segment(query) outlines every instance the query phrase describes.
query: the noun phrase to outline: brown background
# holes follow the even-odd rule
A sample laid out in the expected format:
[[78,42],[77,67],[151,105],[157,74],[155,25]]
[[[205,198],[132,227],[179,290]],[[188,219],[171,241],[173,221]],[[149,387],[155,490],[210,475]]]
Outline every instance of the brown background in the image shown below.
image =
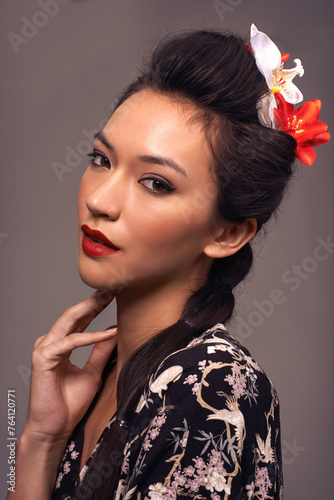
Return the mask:
[[[333,81],[332,60],[333,38],[331,0],[280,0],[224,0],[220,16],[211,0],[127,0],[123,1],[91,0],[73,0],[62,6],[57,0],[2,0],[0,9],[2,21],[1,52],[2,83],[1,98],[1,221],[0,232],[2,328],[1,371],[1,482],[5,491],[8,451],[7,445],[6,398],[8,389],[16,389],[17,435],[22,431],[28,402],[30,356],[35,338],[45,333],[66,308],[86,297],[91,290],[80,281],[77,269],[76,197],[80,178],[86,165],[87,139],[83,131],[97,129],[108,115],[116,95],[134,75],[144,50],[168,31],[205,26],[228,28],[247,36],[252,22],[274,40],[283,52],[291,52],[291,61],[299,56],[305,68],[304,78],[295,80],[307,100],[318,98],[323,101],[322,119],[330,125]],[[288,500],[332,498],[333,416],[333,249],[320,251],[321,260],[312,257],[318,243],[317,238],[334,240],[332,188],[333,183],[332,144],[317,149],[318,158],[315,166],[302,168],[282,208],[278,224],[271,225],[266,240],[262,239],[256,246],[258,257],[254,272],[244,288],[230,332],[241,339],[273,380],[280,395],[286,496]],[[8,37],[9,32],[22,36],[22,29],[27,43],[21,41],[15,51]],[[110,309],[94,323],[93,328],[102,328],[110,324]],[[280,290],[280,304],[269,305],[275,289]],[[68,169],[58,178],[54,169],[55,161]],[[52,14],[43,14],[42,4],[54,4]],[[82,364],[87,351],[73,358]],[[67,152],[75,150],[77,156],[65,159]],[[27,28],[27,19],[40,27]]]

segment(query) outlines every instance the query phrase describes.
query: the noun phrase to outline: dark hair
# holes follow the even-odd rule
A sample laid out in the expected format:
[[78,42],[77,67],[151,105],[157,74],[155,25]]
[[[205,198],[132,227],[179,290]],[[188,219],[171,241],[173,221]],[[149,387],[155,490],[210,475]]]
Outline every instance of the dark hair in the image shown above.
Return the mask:
[[[292,172],[296,143],[291,136],[279,131],[262,126],[258,118],[257,108],[260,100],[268,91],[267,85],[243,39],[233,34],[206,29],[165,37],[156,48],[138,76],[119,97],[115,109],[134,93],[147,89],[192,104],[197,112],[196,119],[200,119],[212,154],[212,165],[215,173],[218,195],[212,200],[214,221],[220,218],[237,224],[249,218],[256,218],[258,232],[278,208]],[[118,380],[117,395],[117,418],[131,426],[131,421],[140,396],[151,374],[166,356],[178,349],[185,347],[192,338],[219,322],[226,322],[232,315],[234,307],[233,288],[246,277],[252,265],[253,257],[251,246],[248,242],[234,255],[214,261],[205,285],[194,293],[187,302],[180,320],[156,335],[136,351],[124,367]],[[111,498],[116,487],[121,455],[129,430],[123,425],[113,424],[93,458],[76,498],[96,499]],[[119,450],[118,464],[110,462],[110,450]],[[111,467],[108,474],[103,474],[103,468],[106,463]],[[94,485],[98,470],[103,480]]]

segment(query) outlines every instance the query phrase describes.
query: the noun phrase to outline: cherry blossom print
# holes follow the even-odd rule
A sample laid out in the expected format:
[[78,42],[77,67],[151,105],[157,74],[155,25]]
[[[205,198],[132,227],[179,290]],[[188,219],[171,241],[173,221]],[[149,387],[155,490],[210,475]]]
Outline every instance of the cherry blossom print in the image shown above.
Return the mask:
[[[280,437],[279,404],[276,392],[270,380],[245,347],[229,335],[223,325],[216,325],[182,349],[170,354],[150,376],[142,394],[129,430],[129,436],[124,448],[122,461],[114,500],[194,500],[238,498],[265,500],[283,500],[283,491]],[[84,473],[94,456],[95,450],[80,473],[79,468],[79,457],[82,451],[84,420],[68,441],[53,491],[52,500],[73,500],[75,491],[84,477]],[[114,424],[111,420],[94,449],[101,445],[106,431]],[[243,463],[248,463],[248,470],[243,469]]]
[[261,500],[263,499],[264,500],[269,498],[269,497],[268,493],[270,488],[273,486],[269,478],[269,476],[268,469],[264,467],[259,467],[256,469],[255,478],[255,486],[259,489],[259,493],[261,496]]
[[241,373],[241,370],[238,364],[234,362],[233,364],[232,371],[232,375],[226,375],[225,380],[233,387],[232,391],[232,395],[233,393],[237,399],[244,395],[246,391],[247,382],[246,379],[246,375]]

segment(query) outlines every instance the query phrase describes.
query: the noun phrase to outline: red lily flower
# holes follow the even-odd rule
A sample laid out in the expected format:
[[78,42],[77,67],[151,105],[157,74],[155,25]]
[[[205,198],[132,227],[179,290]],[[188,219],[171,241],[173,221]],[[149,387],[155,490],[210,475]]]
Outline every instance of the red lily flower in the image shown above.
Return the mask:
[[278,109],[274,109],[275,117],[280,126],[279,128],[294,137],[297,142],[296,156],[300,162],[306,165],[312,165],[316,158],[314,147],[321,145],[329,141],[330,137],[327,124],[318,120],[322,102],[316,99],[305,103],[300,108],[295,109],[293,104],[288,103],[280,93],[275,94],[278,105]]

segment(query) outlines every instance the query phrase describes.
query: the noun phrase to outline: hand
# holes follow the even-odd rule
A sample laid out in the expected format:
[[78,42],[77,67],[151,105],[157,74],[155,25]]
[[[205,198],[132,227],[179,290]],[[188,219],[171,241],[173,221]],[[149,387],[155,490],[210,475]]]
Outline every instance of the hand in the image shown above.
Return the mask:
[[[114,296],[113,292],[100,290],[91,295],[88,299],[68,309],[57,321],[47,334],[37,339],[32,356],[32,366],[29,409],[24,433],[34,440],[52,443],[66,442],[76,425],[85,414],[98,389],[103,370],[116,344],[116,328],[105,331],[88,332],[82,333],[94,318],[110,303]],[[79,347],[86,346],[95,344],[87,362],[82,369],[72,364],[69,359],[72,351]]]

